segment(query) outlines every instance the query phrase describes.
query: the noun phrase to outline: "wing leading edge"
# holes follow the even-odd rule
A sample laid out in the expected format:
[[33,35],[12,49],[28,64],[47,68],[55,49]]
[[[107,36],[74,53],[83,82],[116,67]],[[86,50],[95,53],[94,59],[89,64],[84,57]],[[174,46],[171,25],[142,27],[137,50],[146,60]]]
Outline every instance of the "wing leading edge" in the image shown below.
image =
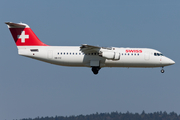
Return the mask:
[[85,53],[94,52],[100,53],[99,52],[99,51],[101,48],[102,47],[95,46],[84,44],[83,43],[80,47],[80,50]]
[[93,45],[82,44],[80,47],[80,50],[85,53],[94,52],[100,53],[101,52],[104,50],[112,50],[112,48],[106,47],[93,46]]

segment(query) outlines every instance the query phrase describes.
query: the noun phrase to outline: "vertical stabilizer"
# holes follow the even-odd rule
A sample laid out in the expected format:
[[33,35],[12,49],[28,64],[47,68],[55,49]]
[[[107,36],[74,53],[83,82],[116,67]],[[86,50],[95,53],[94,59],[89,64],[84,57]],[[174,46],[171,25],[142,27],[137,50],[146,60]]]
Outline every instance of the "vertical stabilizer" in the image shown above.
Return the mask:
[[27,24],[21,23],[17,23],[8,22],[4,23],[7,24],[10,31],[12,35],[17,46],[48,46],[39,40],[39,39]]

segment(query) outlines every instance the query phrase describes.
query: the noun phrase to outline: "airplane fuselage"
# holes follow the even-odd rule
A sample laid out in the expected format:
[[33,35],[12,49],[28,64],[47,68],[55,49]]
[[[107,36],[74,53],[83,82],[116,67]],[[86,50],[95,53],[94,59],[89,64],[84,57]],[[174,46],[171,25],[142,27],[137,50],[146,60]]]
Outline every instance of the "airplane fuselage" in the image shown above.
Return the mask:
[[[172,60],[164,56],[158,51],[153,49],[145,48],[120,48],[116,47],[108,48],[84,44],[80,46],[50,46],[45,44],[39,40],[39,39],[34,33],[28,25],[23,23],[16,23],[6,22],[15,42],[18,49],[18,54],[24,56],[29,57],[35,59],[53,64],[64,66],[85,67],[91,67],[94,74],[98,74],[98,72],[101,68],[106,67],[162,67],[174,64],[175,62]],[[161,72],[164,73],[164,71],[162,68]]]
[[19,53],[20,55],[40,60],[46,62],[58,65],[65,66],[86,67],[91,67],[90,63],[92,62],[90,61],[99,61],[100,65],[100,67],[160,67],[170,65],[172,61],[168,58],[164,56],[160,55],[155,56],[155,53],[161,53],[158,51],[153,49],[145,48],[121,48],[113,47],[114,50],[105,50],[108,51],[120,53],[120,59],[118,60],[110,60],[99,56],[99,53],[93,52],[86,54],[81,51],[80,46],[73,46],[75,47],[69,46],[23,46],[19,46]]

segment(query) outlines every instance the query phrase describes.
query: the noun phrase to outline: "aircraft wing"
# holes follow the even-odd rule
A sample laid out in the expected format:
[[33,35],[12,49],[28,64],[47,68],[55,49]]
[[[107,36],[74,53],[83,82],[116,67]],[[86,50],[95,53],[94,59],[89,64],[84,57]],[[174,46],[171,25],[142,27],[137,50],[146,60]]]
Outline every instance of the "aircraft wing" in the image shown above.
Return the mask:
[[82,52],[86,53],[93,52],[99,52],[99,51],[101,48],[102,47],[89,45],[85,44],[82,44],[80,47]]

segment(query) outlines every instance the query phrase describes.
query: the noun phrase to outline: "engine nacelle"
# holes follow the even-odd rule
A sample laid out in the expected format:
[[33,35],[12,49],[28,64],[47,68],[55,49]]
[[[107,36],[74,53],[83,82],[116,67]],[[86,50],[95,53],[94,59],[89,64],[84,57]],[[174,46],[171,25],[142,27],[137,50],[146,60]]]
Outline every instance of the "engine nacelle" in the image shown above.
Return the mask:
[[119,60],[120,58],[120,53],[116,52],[103,52],[98,55],[100,56],[106,58],[110,60]]

